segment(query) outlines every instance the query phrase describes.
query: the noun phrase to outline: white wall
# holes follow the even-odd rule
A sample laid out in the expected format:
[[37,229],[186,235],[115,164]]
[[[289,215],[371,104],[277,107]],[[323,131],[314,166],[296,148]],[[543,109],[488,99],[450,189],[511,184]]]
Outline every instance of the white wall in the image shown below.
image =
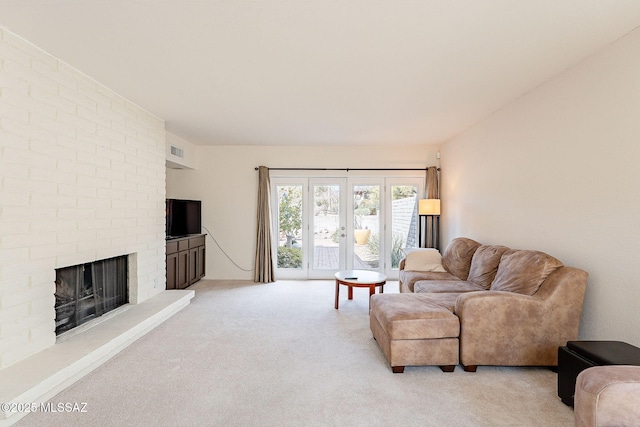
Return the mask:
[[442,203],[444,244],[458,236],[466,236],[488,244],[502,244],[516,248],[542,250],[557,257],[567,265],[582,268],[590,274],[580,334],[585,339],[621,340],[640,346],[640,317],[637,313],[640,293],[640,110],[640,32],[637,30],[606,49],[522,97],[442,146]]
[[343,147],[335,146],[317,147],[209,146],[198,146],[198,162],[195,170],[167,169],[167,198],[202,199],[202,224],[209,229],[224,250],[240,267],[251,271],[243,271],[233,265],[215,245],[211,239],[207,238],[206,278],[252,280],[256,230],[257,174],[255,167],[262,165],[270,167],[361,168],[421,168],[434,165],[437,146],[399,146],[393,147],[378,147],[360,146]]
[[164,122],[97,83],[90,78],[0,27],[0,370],[55,344],[54,305],[55,269],[124,254],[136,254],[130,267],[130,302],[140,302],[165,289],[164,209],[165,187],[165,139]]

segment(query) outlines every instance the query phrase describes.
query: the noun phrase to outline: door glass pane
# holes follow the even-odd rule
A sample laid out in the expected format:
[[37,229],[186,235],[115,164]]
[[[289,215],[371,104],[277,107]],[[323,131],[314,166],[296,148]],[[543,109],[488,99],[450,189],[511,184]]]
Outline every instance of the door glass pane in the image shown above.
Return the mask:
[[353,216],[354,250],[353,267],[356,269],[374,269],[379,267],[380,263],[380,226],[379,222],[380,200],[380,185],[353,185]]
[[418,187],[411,185],[391,185],[391,191],[392,197],[391,222],[391,267],[395,269],[399,268],[399,263],[403,256],[402,248],[413,248],[418,246],[417,237],[417,199]]
[[339,244],[345,232],[340,225],[340,208],[339,204],[340,196],[340,185],[313,185],[313,205],[314,209],[313,218],[313,236],[314,240],[313,251],[313,269],[318,269],[323,270],[327,269],[338,270],[340,267],[340,251]]
[[277,268],[296,269],[302,268],[302,198],[302,185],[276,185],[278,205],[278,227],[277,234],[278,238],[277,257]]

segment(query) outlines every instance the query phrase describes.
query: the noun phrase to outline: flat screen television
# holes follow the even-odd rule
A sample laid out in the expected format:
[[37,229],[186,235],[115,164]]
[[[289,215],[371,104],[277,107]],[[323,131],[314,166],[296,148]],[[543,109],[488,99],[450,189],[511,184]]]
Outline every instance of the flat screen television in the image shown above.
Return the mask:
[[166,238],[172,238],[184,236],[191,234],[201,234],[201,201],[193,200],[166,199]]

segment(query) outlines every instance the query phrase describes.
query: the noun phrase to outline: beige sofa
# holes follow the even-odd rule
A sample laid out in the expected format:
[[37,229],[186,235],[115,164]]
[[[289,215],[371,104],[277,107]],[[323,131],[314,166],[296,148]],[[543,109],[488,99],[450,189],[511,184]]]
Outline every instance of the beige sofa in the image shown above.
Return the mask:
[[580,372],[576,382],[574,414],[576,427],[611,427],[634,426],[640,425],[640,367],[624,365],[611,365],[609,366],[594,366]]
[[[577,337],[588,273],[578,269],[565,266],[556,258],[539,251],[509,249],[505,246],[483,245],[471,239],[457,238],[452,241],[440,259],[438,252],[416,251],[408,254],[400,265],[400,294],[382,294],[371,296],[371,330],[395,372],[402,372],[405,365],[439,364],[446,372],[460,362],[466,371],[475,371],[478,365],[523,366],[557,366],[557,349]],[[434,356],[420,354],[433,348]],[[407,269],[419,265],[422,271]],[[452,322],[459,323],[459,335]],[[456,358],[451,353],[451,348],[456,348]]]

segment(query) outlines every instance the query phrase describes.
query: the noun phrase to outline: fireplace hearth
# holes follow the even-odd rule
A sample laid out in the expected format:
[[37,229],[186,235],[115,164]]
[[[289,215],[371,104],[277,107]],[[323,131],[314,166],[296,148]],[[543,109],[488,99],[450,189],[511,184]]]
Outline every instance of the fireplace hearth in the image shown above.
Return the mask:
[[56,274],[55,310],[56,314],[56,336],[128,303],[128,255],[57,269]]

